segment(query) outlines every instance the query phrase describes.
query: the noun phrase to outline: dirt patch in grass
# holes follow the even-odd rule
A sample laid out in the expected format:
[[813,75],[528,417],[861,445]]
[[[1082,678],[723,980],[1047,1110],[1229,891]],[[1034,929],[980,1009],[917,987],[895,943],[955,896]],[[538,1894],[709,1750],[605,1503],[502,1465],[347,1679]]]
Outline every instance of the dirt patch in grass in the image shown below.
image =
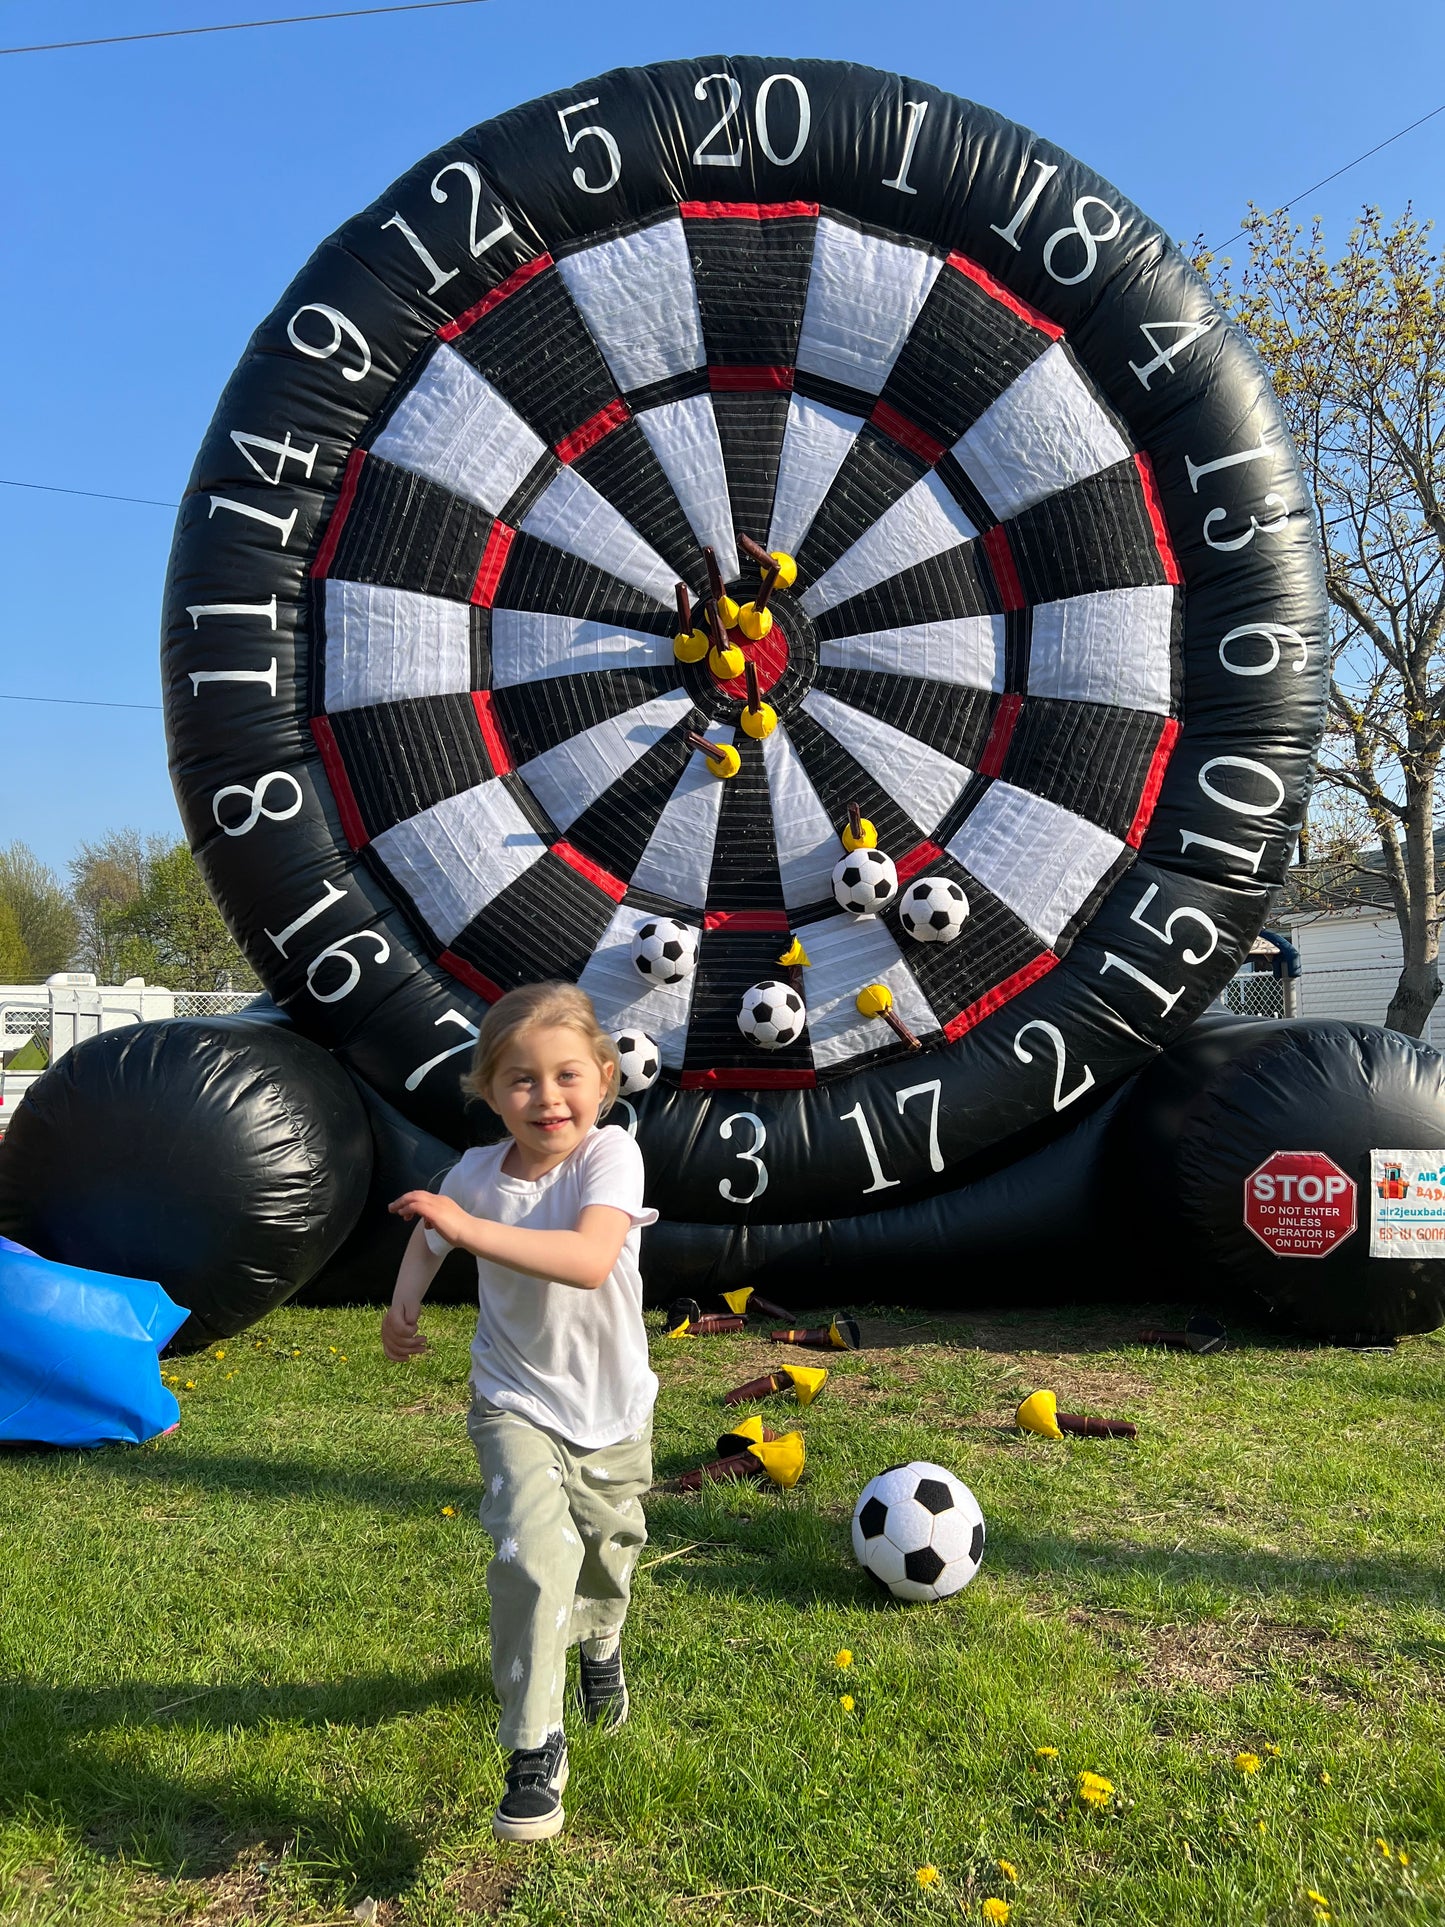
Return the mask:
[[456,1868],[443,1882],[443,1890],[460,1911],[481,1919],[494,1918],[502,1912],[525,1875],[525,1867],[499,1860],[473,1863]]
[[1358,1675],[1379,1671],[1379,1659],[1359,1643],[1304,1626],[1266,1621],[1239,1623],[1212,1621],[1159,1624],[1106,1608],[1076,1607],[1068,1613],[1069,1623],[1084,1628],[1152,1688],[1160,1690],[1188,1687],[1221,1698],[1247,1682],[1283,1672],[1299,1691],[1330,1705],[1344,1705],[1362,1698]]

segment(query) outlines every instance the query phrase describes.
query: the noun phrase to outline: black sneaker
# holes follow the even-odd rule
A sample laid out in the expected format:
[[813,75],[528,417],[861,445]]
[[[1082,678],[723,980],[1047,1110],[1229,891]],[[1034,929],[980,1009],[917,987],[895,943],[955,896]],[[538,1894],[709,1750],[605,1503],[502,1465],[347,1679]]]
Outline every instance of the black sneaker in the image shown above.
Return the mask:
[[513,1751],[506,1772],[506,1790],[493,1816],[493,1832],[498,1839],[519,1842],[531,1842],[553,1837],[562,1830],[565,1820],[561,1797],[567,1783],[569,1770],[566,1740],[560,1727],[550,1734],[541,1749]]
[[591,1723],[614,1729],[628,1720],[629,1697],[619,1645],[607,1659],[590,1659],[583,1648],[579,1647],[579,1700],[584,1717]]

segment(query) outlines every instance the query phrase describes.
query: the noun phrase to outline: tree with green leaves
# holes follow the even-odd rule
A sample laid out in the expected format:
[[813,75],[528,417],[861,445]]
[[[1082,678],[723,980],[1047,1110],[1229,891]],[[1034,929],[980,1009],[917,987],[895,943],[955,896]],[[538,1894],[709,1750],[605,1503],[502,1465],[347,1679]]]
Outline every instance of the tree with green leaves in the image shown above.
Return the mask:
[[123,829],[81,845],[71,865],[72,889],[79,917],[81,953],[102,981],[119,983],[134,975],[171,989],[258,989],[258,981],[220,917],[187,844]]
[[1317,506],[1332,620],[1328,723],[1308,841],[1302,837],[1302,899],[1321,908],[1382,865],[1402,938],[1403,968],[1386,1016],[1387,1024],[1418,1036],[1441,992],[1435,834],[1440,819],[1439,772],[1445,745],[1445,267],[1430,245],[1431,227],[1407,209],[1393,224],[1366,208],[1338,259],[1331,259],[1318,220],[1306,231],[1281,214],[1252,210],[1245,224],[1249,258],[1240,273],[1204,254],[1196,262],[1262,356],[1288,417]]
[[19,948],[11,941],[8,947],[12,963],[19,967],[19,975],[4,981],[43,982],[48,975],[71,968],[78,932],[76,914],[61,880],[23,843],[18,841],[0,849],[0,906],[7,910],[18,934]]

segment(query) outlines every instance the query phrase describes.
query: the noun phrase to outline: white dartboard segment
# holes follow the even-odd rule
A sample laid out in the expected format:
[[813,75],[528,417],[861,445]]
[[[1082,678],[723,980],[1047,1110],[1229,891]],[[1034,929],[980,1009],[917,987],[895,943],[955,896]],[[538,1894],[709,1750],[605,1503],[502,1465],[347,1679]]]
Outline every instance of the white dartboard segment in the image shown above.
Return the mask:
[[795,554],[801,547],[817,513],[863,424],[861,418],[795,394],[790,398],[767,547]]
[[[650,891],[701,912],[706,903],[725,784],[711,774],[706,757],[699,753],[691,757],[662,811],[630,879],[634,887]],[[710,743],[732,743],[733,730],[714,726],[703,732]]]
[[803,926],[797,933],[811,962],[803,977],[808,1014],[808,1031],[817,1070],[833,1069],[850,1059],[877,1051],[897,1041],[883,1018],[862,1017],[855,1004],[859,992],[870,983],[884,982],[892,992],[898,1015],[920,1040],[937,1035],[942,1026],[882,919],[841,914]]
[[1033,607],[1027,690],[1032,695],[1063,700],[1094,702],[1166,715],[1170,713],[1172,636],[1177,590],[1165,585],[1108,590]]
[[541,857],[548,846],[523,815],[502,779],[492,778],[386,830],[371,845],[442,943],[449,944],[489,902]]
[[838,829],[810,780],[785,729],[779,728],[762,740],[763,760],[769,789],[778,862],[785,905],[791,912],[831,899],[833,869],[842,853]]
[[415,384],[405,395],[372,448],[373,454],[426,478],[497,515],[547,451],[542,441],[482,375],[450,348],[439,343]]
[[[801,707],[846,749],[908,815],[924,835],[930,833],[961,795],[974,772],[883,720],[859,710],[815,688],[804,697]],[[904,854],[901,850],[890,852],[896,859]]]
[[560,831],[565,831],[598,797],[671,729],[684,721],[692,709],[692,697],[680,687],[581,731],[519,766],[517,772]]
[[1062,346],[1056,343],[1026,369],[954,445],[952,452],[997,515],[1003,520],[1087,477],[1130,458],[1132,452]]
[[467,605],[405,590],[332,580],[325,587],[325,662],[326,708],[332,712],[425,696],[469,691],[471,684],[470,617]]
[[979,532],[932,471],[894,502],[800,599],[805,611],[814,617],[901,572],[976,537]]
[[665,604],[671,605],[676,574],[604,497],[571,468],[563,466],[520,523],[522,531],[608,571],[622,581]]
[[872,632],[820,643],[819,659],[822,666],[895,674],[996,692],[1003,689],[1005,672],[1005,617],[997,614],[939,620]]
[[872,235],[824,215],[819,219],[797,357],[798,368],[874,395],[882,389],[942,267],[941,259],[925,250]]
[[739,569],[727,476],[710,396],[700,394],[640,412],[635,419],[657,457],[700,546],[713,546],[723,578],[735,577]]
[[1072,812],[1003,781],[995,781],[946,847],[959,861],[1047,942],[1053,944],[1126,848],[1122,841]]
[[666,638],[570,616],[500,608],[493,611],[491,623],[492,687],[500,689],[536,680],[615,669],[629,670],[671,666],[674,660],[671,642]]
[[656,913],[620,904],[577,981],[591,999],[603,1029],[614,1032],[624,1029],[640,1029],[656,1041],[664,1065],[676,1069],[682,1066],[693,991],[697,980],[695,971],[674,984],[647,984],[632,961],[632,941],[640,927],[653,919]]
[[702,326],[686,237],[680,216],[675,214],[640,230],[561,256],[557,268],[624,394],[702,366],[705,360]]

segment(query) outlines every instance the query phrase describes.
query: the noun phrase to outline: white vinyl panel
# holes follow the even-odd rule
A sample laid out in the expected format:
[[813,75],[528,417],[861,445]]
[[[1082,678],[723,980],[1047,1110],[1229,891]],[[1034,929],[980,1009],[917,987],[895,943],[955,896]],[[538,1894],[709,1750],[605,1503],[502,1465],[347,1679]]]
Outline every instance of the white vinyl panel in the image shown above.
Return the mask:
[[470,617],[467,605],[398,589],[328,579],[325,592],[326,666],[326,710],[335,711],[429,695],[469,691],[471,686]]
[[578,985],[591,999],[602,1027],[611,1032],[634,1028],[644,1031],[658,1044],[663,1063],[672,1068],[681,1068],[685,1052],[688,1020],[696,973],[673,985],[653,985],[643,978],[632,961],[631,945],[638,928],[652,917],[652,912],[619,904],[608,927],[578,978]]
[[866,1018],[857,1011],[856,996],[867,985],[882,981],[892,990],[897,1015],[921,1040],[942,1027],[882,919],[856,918],[845,913],[802,927],[797,933],[811,962],[803,974],[809,1036],[816,1068],[823,1070],[898,1041],[884,1018]]
[[723,578],[728,579],[740,572],[726,471],[710,395],[696,395],[644,411],[635,417],[667,476],[700,546],[713,546]]
[[843,854],[839,831],[818,795],[783,727],[762,740],[763,758],[769,788],[784,902],[790,911],[830,899],[832,870]]
[[978,531],[932,471],[894,502],[801,598],[803,608],[813,617],[898,573],[976,537]]
[[1176,589],[1162,585],[1110,590],[1034,606],[1032,617],[1028,685],[1030,694],[1064,700],[1097,702],[1168,715],[1171,697],[1171,635]]
[[943,264],[927,251],[867,234],[824,216],[819,219],[797,358],[797,367],[875,395],[881,391]]
[[491,626],[492,686],[499,689],[535,680],[610,669],[634,669],[670,666],[674,659],[671,639],[563,615],[495,608]]
[[497,515],[544,453],[545,445],[499,393],[456,352],[442,343],[434,351],[420,378],[403,398],[371,452],[431,480]]
[[1068,810],[1001,781],[995,781],[946,847],[963,865],[1048,943],[1053,943],[1124,849],[1122,841]]
[[767,547],[793,554],[799,549],[861,427],[863,418],[849,415],[795,394],[790,400]]
[[373,846],[442,943],[450,943],[480,910],[543,855],[547,845],[527,821],[501,779],[492,778],[386,830],[373,840]]
[[1005,618],[999,614],[937,620],[822,642],[818,650],[822,666],[905,675],[997,692],[1002,690],[1005,670]]
[[676,575],[634,529],[596,490],[571,468],[563,467],[521,521],[522,531],[589,562],[664,604],[672,604]]
[[[814,688],[803,699],[802,708],[833,736],[902,808],[924,834],[930,833],[963,791],[973,772],[891,725]],[[905,852],[893,851],[896,858]]]
[[999,517],[1010,517],[1057,491],[1130,457],[1131,451],[1074,366],[1063,347],[1056,343],[1026,368],[954,446],[953,453]]
[[[705,757],[700,752],[691,757],[662,811],[630,880],[634,887],[648,890],[700,911],[705,905],[725,783],[711,774]],[[711,726],[705,733],[709,742],[732,743],[733,730]]]
[[692,698],[681,687],[599,723],[567,739],[518,767],[518,773],[556,826],[563,831],[670,729],[685,720],[692,707]]
[[624,394],[703,365],[705,360],[702,327],[688,247],[680,216],[674,215],[641,230],[562,256],[556,266]]

